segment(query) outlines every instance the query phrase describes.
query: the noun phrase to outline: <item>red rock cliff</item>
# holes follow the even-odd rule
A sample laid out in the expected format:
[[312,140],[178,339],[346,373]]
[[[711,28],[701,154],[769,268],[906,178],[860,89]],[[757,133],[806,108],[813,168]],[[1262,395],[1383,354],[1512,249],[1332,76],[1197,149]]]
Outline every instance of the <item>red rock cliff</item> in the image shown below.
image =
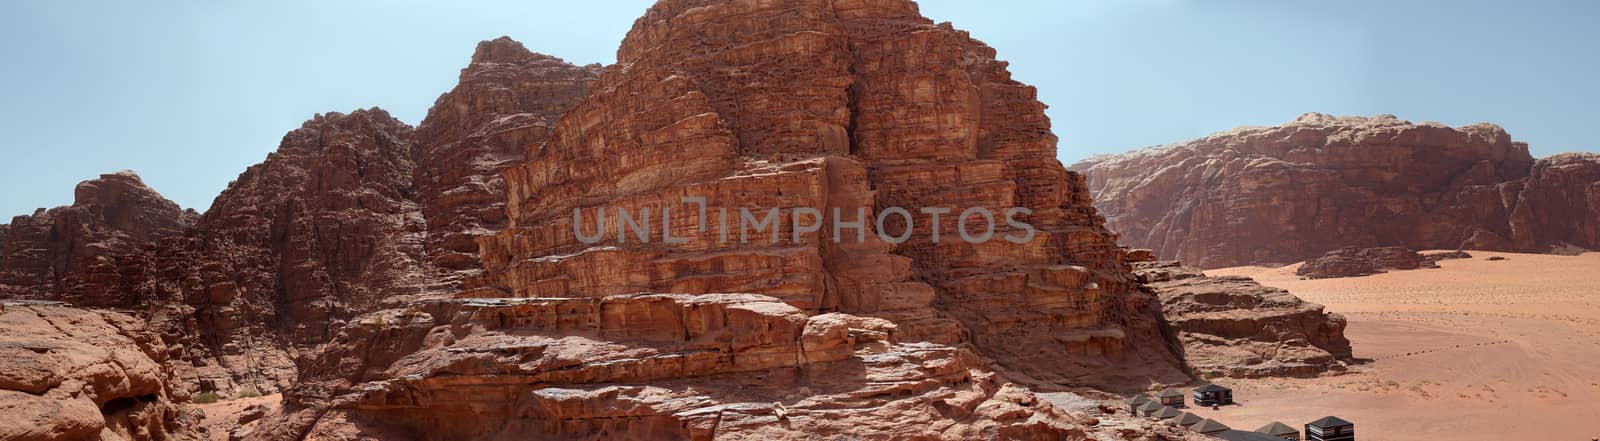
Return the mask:
[[554,57],[529,52],[522,44],[503,37],[480,43],[468,67],[462,69],[458,85],[438,99],[416,132],[415,191],[429,230],[425,244],[429,260],[449,275],[474,273],[479,269],[475,236],[491,234],[505,226],[505,184],[499,172],[523,161],[525,147],[541,144],[557,118],[579,101],[599,74],[599,65],[577,67]]
[[1238,129],[1179,144],[1088,160],[1073,166],[1087,174],[1098,206],[1125,245],[1152,249],[1164,258],[1175,258],[1207,268],[1256,263],[1291,263],[1344,247],[1402,246],[1417,249],[1477,249],[1545,251],[1562,244],[1598,249],[1591,217],[1571,216],[1593,212],[1594,155],[1566,155],[1537,161],[1498,126],[1482,124],[1453,128],[1433,123],[1413,124],[1387,115],[1369,118],[1308,114],[1282,126]]
[[0,299],[61,300],[83,306],[135,307],[139,298],[131,293],[142,278],[134,264],[141,260],[144,249],[156,241],[175,236],[195,221],[195,213],[185,211],[150,188],[134,172],[122,171],[83,182],[76,186],[74,204],[14,218],[9,226],[0,226]]
[[1519,249],[1544,251],[1553,247],[1557,251],[1574,252],[1573,247],[1590,250],[1600,250],[1600,154],[1586,153],[1567,153],[1541,159],[1535,163],[1529,176],[1517,194],[1510,221],[1512,247]]
[[[529,146],[527,164],[507,170],[509,229],[481,241],[485,277],[475,280],[473,296],[594,297],[635,292],[744,292],[771,295],[807,312],[835,311],[892,319],[908,339],[942,343],[970,343],[1010,371],[1041,384],[1148,383],[1151,377],[1171,374],[1176,364],[1160,332],[1154,300],[1138,293],[1114,243],[1090,205],[1084,183],[1054,160],[1055,139],[1032,88],[1014,81],[990,48],[946,24],[932,24],[909,1],[808,1],[785,3],[662,1],[637,21],[589,97],[565,114],[543,146]],[[870,216],[887,207],[951,209],[937,232],[944,240],[934,244],[931,219],[918,214],[907,242],[895,246],[876,237],[870,218],[862,242],[848,229],[837,238],[829,227],[794,242],[788,219],[803,206],[819,209],[823,225],[831,225],[837,208],[843,221],[855,220],[858,206]],[[583,244],[572,232],[573,211],[611,210],[621,207],[635,214],[652,209],[657,233],[663,209],[670,207],[677,243],[630,241],[608,233],[599,243]],[[998,216],[1009,207],[1028,207],[1037,235],[1021,246],[999,238],[1021,233],[1000,221],[995,239],[978,245],[959,240],[953,217],[970,207],[986,207]],[[720,241],[718,225],[717,208],[780,209],[780,241]],[[679,202],[682,196],[705,197],[710,208],[705,215]],[[905,225],[890,223],[887,233],[903,233]]]
[[320,115],[285,136],[278,150],[240,175],[202,217],[184,213],[129,174],[112,174],[80,185],[75,205],[18,218],[0,231],[0,298],[61,299],[75,305],[139,308],[171,346],[182,383],[202,390],[275,389],[286,387],[295,379],[294,361],[306,351],[330,340],[334,331],[355,315],[429,296],[444,296],[456,289],[461,276],[477,271],[473,235],[491,233],[505,224],[502,168],[520,162],[525,144],[541,142],[550,123],[585,94],[599,67],[580,67],[524,50],[520,44],[505,38],[481,43],[456,89],[442,96],[418,131],[376,109]]

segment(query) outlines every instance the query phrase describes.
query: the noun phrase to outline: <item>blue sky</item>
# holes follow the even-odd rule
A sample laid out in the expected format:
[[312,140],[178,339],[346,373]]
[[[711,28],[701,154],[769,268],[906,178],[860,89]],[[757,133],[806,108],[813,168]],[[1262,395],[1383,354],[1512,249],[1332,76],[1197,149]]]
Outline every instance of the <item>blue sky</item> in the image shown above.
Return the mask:
[[[190,209],[204,210],[232,178],[273,151],[282,135],[316,113],[379,106],[414,125],[438,95],[450,88],[477,41],[507,34],[532,48],[579,64],[614,61],[616,45],[649,1],[546,2],[540,1],[429,2],[323,1],[131,2],[61,0],[0,2],[0,152],[0,218],[69,203],[75,183],[106,172],[133,168],[155,189]],[[1592,133],[1600,114],[1600,26],[1600,1],[1345,1],[1337,2],[1122,0],[1112,1],[926,0],[922,12],[937,21],[950,21],[995,47],[1019,80],[1037,86],[1061,139],[1060,158],[1068,164],[1084,156],[1179,141],[1242,125],[1277,124],[1309,111],[1338,114],[1391,113],[1413,121],[1433,120],[1456,125],[1484,121],[1500,123],[1539,155],[1600,148]]]

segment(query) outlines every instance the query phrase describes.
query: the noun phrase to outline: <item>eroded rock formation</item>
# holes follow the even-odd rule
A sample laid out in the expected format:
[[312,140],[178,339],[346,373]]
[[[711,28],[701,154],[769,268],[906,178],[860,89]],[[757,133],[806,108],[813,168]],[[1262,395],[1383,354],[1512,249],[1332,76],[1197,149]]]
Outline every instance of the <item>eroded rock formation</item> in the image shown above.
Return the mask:
[[1084,435],[1087,417],[1056,409],[1023,389],[999,380],[973,352],[940,344],[895,342],[897,328],[889,321],[838,314],[810,315],[773,297],[748,294],[643,294],[571,299],[468,299],[427,302],[362,317],[339,342],[354,350],[326,352],[307,376],[327,381],[306,383],[291,393],[288,409],[249,435],[263,439],[410,433],[438,439],[495,439],[529,435],[547,439],[779,439],[802,436],[1046,439]]
[[426,233],[418,205],[412,201],[412,129],[379,109],[320,115],[285,136],[278,150],[240,175],[182,239],[156,248],[148,284],[140,293],[162,307],[151,312],[151,323],[182,353],[175,357],[194,366],[179,373],[202,390],[230,391],[241,388],[269,391],[287,387],[295,378],[294,360],[300,351],[328,341],[343,321],[394,298],[426,294],[437,282],[425,261],[422,244]]
[[14,218],[9,225],[0,225],[0,299],[59,300],[82,306],[131,307],[139,302],[133,291],[143,281],[137,265],[145,248],[158,241],[179,235],[184,228],[193,224],[196,214],[185,211],[150,188],[133,172],[123,171],[82,182],[75,188],[73,204]]
[[[924,20],[908,1],[818,1],[783,3],[662,1],[640,18],[587,97],[563,115],[542,143],[522,143],[526,163],[505,169],[507,228],[478,242],[483,271],[452,299],[427,300],[358,317],[306,369],[282,410],[259,423],[249,436],[260,439],[408,434],[436,439],[495,439],[512,435],[567,439],[768,439],[806,436],[1049,439],[1085,437],[1089,419],[1054,407],[1020,386],[1143,388],[1154,382],[1184,381],[1172,336],[1163,332],[1155,297],[1137,290],[1131,270],[1090,206],[1083,182],[1054,162],[1054,139],[1031,88],[1012,81],[988,48],[959,31]],[[1000,240],[1022,229],[1001,223],[992,242],[964,242],[951,217],[969,207],[1026,208],[1034,236],[1020,244]],[[885,226],[885,234],[910,236],[903,244],[883,240],[869,216],[886,207],[945,208],[953,213],[935,229],[926,218]],[[750,241],[719,210],[773,208],[780,221]],[[822,227],[809,233],[797,225],[805,208],[817,209],[804,223],[867,220],[848,233]],[[574,212],[611,215],[611,221],[575,221]],[[573,226],[603,233],[595,240],[579,239]],[[643,228],[623,230],[623,210]],[[703,197],[704,211],[682,200]]]
[[458,86],[439,97],[416,132],[415,193],[427,226],[426,254],[432,264],[446,271],[447,277],[475,274],[479,268],[475,237],[494,233],[505,226],[505,184],[500,171],[523,161],[525,148],[539,145],[547,136],[553,123],[585,95],[590,84],[599,76],[599,65],[575,66],[557,58],[530,52],[520,43],[505,37],[479,44],[468,66],[461,71]]
[[[1338,248],[1400,246],[1416,249],[1470,249],[1544,251],[1563,246],[1599,249],[1593,226],[1597,162],[1594,155],[1570,153],[1534,162],[1525,144],[1516,143],[1500,127],[1485,123],[1453,128],[1434,123],[1414,124],[1386,115],[1368,118],[1307,114],[1283,126],[1242,128],[1183,143],[1083,161],[1072,167],[1087,174],[1097,206],[1125,245],[1152,249],[1159,255],[1209,268],[1261,263],[1285,264],[1304,260]],[[1554,224],[1581,214],[1590,215],[1584,220]]]
[[185,404],[189,397],[174,385],[174,378],[165,363],[164,343],[139,320],[129,315],[46,304],[7,301],[0,306],[0,374],[0,439],[19,441],[74,440],[80,439],[173,441],[205,439],[198,430],[199,412]]
[[1316,279],[1363,276],[1375,274],[1389,270],[1408,270],[1422,268],[1438,268],[1436,261],[1428,259],[1416,251],[1402,247],[1378,247],[1376,248],[1343,248],[1329,252],[1320,257],[1309,260],[1296,269],[1296,274],[1304,278]]
[[[1175,335],[1162,322],[1157,297],[1144,292],[1090,203],[1086,183],[1055,161],[1055,139],[1032,88],[1014,81],[990,48],[945,24],[933,24],[906,0],[807,0],[788,3],[672,0],[660,2],[634,24],[611,67],[574,67],[501,39],[481,44],[456,89],[441,97],[417,131],[377,109],[320,115],[286,136],[276,152],[241,175],[189,229],[135,253],[133,296],[162,340],[178,383],[200,390],[287,389],[285,402],[237,436],[254,439],[359,438],[498,439],[505,437],[755,439],[837,436],[867,438],[1046,439],[1141,436],[1138,423],[1101,435],[1084,414],[1058,408],[1029,391],[1083,386],[1122,390],[1185,381]],[[777,222],[749,241],[721,221],[739,222],[739,210],[776,209]],[[963,232],[986,229],[981,218],[957,221],[964,210],[977,207],[996,216],[991,240],[964,241]],[[643,219],[643,237],[620,232],[624,209]],[[914,215],[879,226],[872,217],[891,206]],[[597,241],[579,240],[572,224],[608,232]],[[574,222],[573,212],[607,212],[612,221]],[[10,225],[3,247],[17,248],[18,225]],[[704,211],[684,204],[683,197],[703,198]],[[949,210],[935,222],[922,209]]]
[[1588,153],[1566,153],[1541,159],[1535,163],[1529,176],[1516,194],[1515,208],[1511,211],[1511,245],[1516,249],[1572,253],[1587,250],[1600,250],[1600,154]]
[[[990,48],[945,24],[932,24],[908,1],[809,1],[786,4],[663,1],[639,19],[589,97],[562,118],[548,142],[527,152],[528,163],[507,171],[510,228],[481,242],[486,276],[477,281],[478,296],[593,296],[635,292],[746,292],[770,295],[809,312],[838,311],[896,321],[907,339],[942,343],[973,342],[984,355],[1042,384],[1144,382],[1175,365],[1161,335],[1154,305],[1134,291],[1131,275],[1091,205],[1080,177],[1066,172],[1054,158],[1055,139],[1032,88],[1014,81]],[[871,216],[889,207],[951,210],[936,231],[928,217],[915,217],[907,241],[895,246],[877,238],[873,221],[856,231],[825,229],[793,240],[789,222],[780,222],[779,242],[720,240],[738,221],[736,210],[779,208],[779,219],[789,219],[797,206],[819,209],[821,225],[858,219],[858,208]],[[573,211],[618,210],[637,213],[670,209],[678,243],[629,241],[610,233],[596,243],[581,243],[573,233]],[[995,239],[978,245],[957,239],[955,215],[970,207],[985,207],[998,216],[1010,207],[1026,207],[1037,234],[1023,246],[999,238],[1021,233],[999,221]],[[1155,371],[1127,371],[1128,378],[1103,368],[1120,365],[1152,366]],[[679,202],[685,196],[706,198],[705,214]],[[886,225],[891,237],[907,233],[905,224]],[[730,209],[726,224],[715,209]]]
[[1246,276],[1207,276],[1201,271],[1170,261],[1146,261],[1133,264],[1142,282],[1160,297],[1166,319],[1177,331],[1184,346],[1185,358],[1195,370],[1209,377],[1222,376],[1240,378],[1297,376],[1308,377],[1331,371],[1342,371],[1353,358],[1350,342],[1344,335],[1346,321],[1342,315],[1325,312],[1323,306],[1303,301],[1285,290],[1261,285]]

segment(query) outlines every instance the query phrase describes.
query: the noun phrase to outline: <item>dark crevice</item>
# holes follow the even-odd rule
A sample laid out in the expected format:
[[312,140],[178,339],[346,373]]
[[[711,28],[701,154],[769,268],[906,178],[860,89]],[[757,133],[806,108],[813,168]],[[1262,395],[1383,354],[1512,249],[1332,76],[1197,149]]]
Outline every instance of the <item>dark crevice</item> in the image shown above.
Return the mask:
[[101,411],[103,415],[111,415],[126,411],[134,407],[140,403],[148,403],[157,401],[160,398],[155,394],[147,394],[133,397],[121,397],[110,400],[101,406]]

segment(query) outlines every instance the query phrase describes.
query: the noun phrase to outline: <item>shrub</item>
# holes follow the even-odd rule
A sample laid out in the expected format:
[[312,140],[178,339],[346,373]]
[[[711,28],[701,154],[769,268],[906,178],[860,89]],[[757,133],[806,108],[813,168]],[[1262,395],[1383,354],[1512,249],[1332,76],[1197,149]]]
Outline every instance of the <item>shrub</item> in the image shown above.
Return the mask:
[[216,392],[208,391],[192,396],[191,401],[198,404],[205,404],[214,403],[220,400],[220,396]]
[[260,397],[262,394],[254,388],[243,388],[235,394],[235,398],[245,398]]

